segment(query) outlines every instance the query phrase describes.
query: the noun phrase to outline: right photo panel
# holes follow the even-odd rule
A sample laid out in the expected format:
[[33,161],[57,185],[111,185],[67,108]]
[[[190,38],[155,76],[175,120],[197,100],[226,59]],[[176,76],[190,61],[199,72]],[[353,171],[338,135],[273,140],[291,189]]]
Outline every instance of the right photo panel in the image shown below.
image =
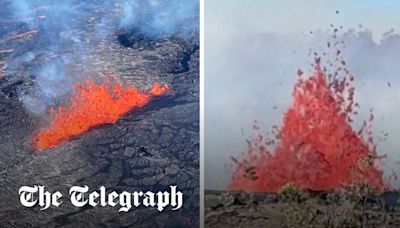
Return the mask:
[[338,227],[400,227],[400,179],[400,152],[399,148],[400,120],[400,1],[344,1],[297,0],[277,1],[267,0],[243,1],[205,0],[204,55],[204,117],[204,135],[205,227]]

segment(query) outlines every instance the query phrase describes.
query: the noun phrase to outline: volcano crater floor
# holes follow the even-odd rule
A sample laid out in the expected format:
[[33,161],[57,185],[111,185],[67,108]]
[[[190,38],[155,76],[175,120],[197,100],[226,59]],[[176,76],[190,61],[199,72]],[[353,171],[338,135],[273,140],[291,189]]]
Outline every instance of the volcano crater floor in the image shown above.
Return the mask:
[[[0,227],[198,227],[199,203],[199,54],[198,41],[171,37],[154,39],[142,35],[133,29],[115,31],[108,37],[100,41],[92,40],[90,53],[76,60],[74,50],[66,45],[60,54],[45,49],[47,36],[40,31],[28,38],[12,40],[6,39],[16,32],[10,31],[8,26],[0,25],[1,42],[0,49],[13,49],[12,53],[0,56],[0,62],[17,60],[27,53],[34,53],[35,57],[31,62],[22,64],[17,71],[10,71],[6,69],[0,79]],[[61,144],[54,148],[35,153],[32,146],[32,134],[46,124],[46,118],[30,113],[24,106],[17,94],[34,84],[32,72],[36,64],[44,64],[51,59],[61,56],[71,59],[70,70],[71,75],[77,71],[84,72],[95,80],[101,80],[113,75],[123,84],[145,90],[149,88],[154,81],[170,84],[171,90],[165,95],[154,98],[146,105],[128,112],[114,124],[106,124],[96,127]],[[104,185],[108,191],[157,191],[169,189],[169,185],[176,185],[184,195],[184,205],[179,211],[172,211],[168,207],[161,213],[154,208],[132,208],[128,213],[118,212],[119,207],[75,207],[70,203],[68,190],[72,186],[83,186],[87,184],[92,192]],[[61,191],[64,198],[62,205],[42,211],[37,206],[28,209],[20,204],[18,191],[21,186],[44,185],[49,192]],[[91,22],[98,21],[105,15],[113,14],[115,9],[93,0],[90,6],[96,7],[95,15],[78,30],[70,31],[72,35],[81,36],[94,31]],[[0,11],[7,10],[8,1],[0,1]],[[22,25],[17,33],[24,33],[25,29]],[[83,11],[82,17],[88,17]]]

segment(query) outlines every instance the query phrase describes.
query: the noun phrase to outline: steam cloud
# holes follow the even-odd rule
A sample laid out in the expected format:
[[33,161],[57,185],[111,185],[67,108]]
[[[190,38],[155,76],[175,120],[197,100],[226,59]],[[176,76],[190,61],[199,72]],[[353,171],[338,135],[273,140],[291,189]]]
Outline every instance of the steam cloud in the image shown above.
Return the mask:
[[[176,36],[184,38],[191,38],[198,33],[199,4],[197,0],[186,1],[172,0],[146,0],[92,1],[62,0],[58,1],[44,0],[19,0],[9,2],[10,11],[6,17],[18,22],[15,27],[10,29],[20,33],[28,31],[37,31],[32,39],[34,43],[28,43],[29,47],[23,50],[31,50],[7,60],[18,63],[10,67],[6,70],[16,71],[19,65],[29,66],[29,72],[34,78],[34,84],[20,92],[20,98],[27,109],[32,112],[41,115],[47,112],[49,106],[56,105],[70,95],[72,84],[85,78],[89,73],[93,76],[97,72],[90,72],[91,61],[88,60],[96,46],[96,42],[102,42],[113,35],[118,29],[134,29],[154,39]],[[109,13],[99,12],[99,8],[106,9]]]
[[[72,35],[71,31],[81,26],[78,21],[74,20],[78,15],[73,6],[73,1],[64,1],[34,0],[32,1],[23,0],[19,1],[10,1],[10,7],[14,20],[22,21],[23,31],[37,31],[35,39],[40,45],[31,44],[30,52],[22,54],[22,57],[16,59],[18,64],[27,64],[34,63],[37,59],[48,58],[45,64],[32,64],[31,73],[34,77],[35,84],[21,93],[20,97],[26,107],[31,111],[38,114],[46,113],[49,105],[54,105],[58,99],[68,94],[73,81],[80,76],[69,77],[65,73],[65,68],[72,58],[85,55],[84,44],[81,37]],[[65,46],[80,51],[76,51],[70,56],[63,56],[62,53],[67,51]],[[15,27],[15,30],[22,30]]]
[[167,36],[174,36],[187,37],[197,33],[199,26],[199,5],[198,0],[189,0],[185,1],[177,0],[164,0],[160,1],[144,0],[129,0],[124,3],[122,15],[120,22],[120,27],[133,27],[137,29],[151,37],[158,36],[164,37]]

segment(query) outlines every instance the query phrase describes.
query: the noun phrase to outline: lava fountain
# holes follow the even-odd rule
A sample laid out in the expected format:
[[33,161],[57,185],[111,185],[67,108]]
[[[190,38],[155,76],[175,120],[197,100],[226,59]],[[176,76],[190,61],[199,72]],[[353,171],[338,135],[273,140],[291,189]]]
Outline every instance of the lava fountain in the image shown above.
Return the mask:
[[79,135],[87,131],[91,128],[98,125],[109,123],[114,123],[124,114],[132,109],[144,106],[150,101],[152,97],[164,94],[168,89],[167,85],[163,86],[156,82],[154,83],[152,88],[148,91],[139,91],[135,88],[131,87],[126,88],[117,83],[109,83],[97,84],[91,81],[87,81],[82,83],[78,83],[74,85],[73,94],[70,99],[67,107],[60,107],[56,110],[50,109],[50,125],[41,129],[38,133],[33,136],[33,144],[36,151],[38,151],[54,147],[62,142]]
[[315,65],[315,73],[307,78],[299,69],[297,81],[294,86],[292,94],[292,104],[284,114],[282,127],[276,130],[275,139],[269,139],[258,133],[259,128],[256,124],[254,128],[256,133],[253,139],[248,141],[248,153],[243,161],[234,160],[237,164],[230,187],[233,190],[242,190],[272,192],[278,192],[285,184],[292,184],[298,188],[318,191],[336,189],[349,185],[360,183],[367,184],[378,189],[384,189],[383,173],[377,166],[376,162],[379,158],[376,152],[376,146],[373,141],[371,126],[373,119],[372,112],[368,121],[364,121],[363,127],[358,131],[353,130],[352,124],[352,116],[358,113],[354,110],[359,105],[353,101],[354,89],[353,76],[348,74],[340,79],[336,73],[327,75],[321,68],[319,58]]

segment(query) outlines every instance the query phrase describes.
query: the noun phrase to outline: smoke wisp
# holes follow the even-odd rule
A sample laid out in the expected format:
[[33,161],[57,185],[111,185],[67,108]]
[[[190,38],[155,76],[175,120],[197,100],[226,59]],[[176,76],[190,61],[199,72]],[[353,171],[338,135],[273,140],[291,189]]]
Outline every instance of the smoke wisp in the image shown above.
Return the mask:
[[134,30],[147,36],[151,39],[167,38],[173,36],[184,38],[193,38],[198,31],[199,8],[198,1],[156,0],[134,0],[106,1],[98,0],[94,1],[62,0],[58,1],[42,0],[21,0],[17,1],[7,1],[1,13],[4,18],[1,22],[0,33],[3,42],[0,42],[0,50],[12,49],[13,53],[4,60],[14,64],[7,64],[6,73],[18,72],[12,77],[31,78],[29,86],[19,91],[19,97],[29,112],[41,115],[48,114],[49,107],[68,101],[74,83],[83,81],[90,77],[95,79],[99,73],[94,69],[98,58],[95,53],[98,44],[116,42],[114,35],[119,29]]
[[197,35],[199,27],[199,2],[195,0],[182,1],[178,0],[166,0],[162,1],[146,0],[130,0],[124,2],[120,24],[121,27],[126,28],[132,27],[141,31],[151,37],[160,37],[177,36],[185,38]]

